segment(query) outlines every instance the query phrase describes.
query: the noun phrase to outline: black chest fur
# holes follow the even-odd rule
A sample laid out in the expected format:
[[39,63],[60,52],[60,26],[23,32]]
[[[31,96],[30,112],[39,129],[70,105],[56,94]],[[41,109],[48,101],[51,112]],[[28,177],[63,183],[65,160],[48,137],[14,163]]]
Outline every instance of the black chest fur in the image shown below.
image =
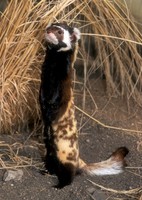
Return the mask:
[[53,120],[55,120],[56,117],[63,103],[63,96],[66,96],[67,89],[67,87],[65,91],[65,83],[69,81],[67,80],[70,79],[71,73],[71,64],[72,50],[71,50],[64,52],[57,52],[56,49],[48,49],[47,47],[47,50],[45,60],[42,67],[41,79],[40,96],[40,102],[43,119],[46,124],[50,125]]

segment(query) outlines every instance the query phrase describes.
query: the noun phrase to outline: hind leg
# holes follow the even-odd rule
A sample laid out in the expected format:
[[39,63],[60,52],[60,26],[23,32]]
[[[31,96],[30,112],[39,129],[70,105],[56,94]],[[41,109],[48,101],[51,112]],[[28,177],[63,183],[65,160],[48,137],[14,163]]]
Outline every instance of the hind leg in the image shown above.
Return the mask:
[[73,164],[69,163],[64,163],[66,164],[59,163],[58,167],[59,165],[59,167],[57,171],[56,170],[56,174],[58,178],[59,183],[54,187],[61,189],[62,187],[63,189],[63,187],[71,184],[73,180],[76,173],[76,168]]
[[55,150],[56,148],[52,138],[51,135],[50,131],[51,131],[49,126],[45,126],[44,131],[44,141],[46,149],[46,153],[44,163],[45,161],[45,167],[48,173],[52,174],[50,175],[55,174],[56,170],[55,168],[56,168],[57,163],[56,154],[56,150]]

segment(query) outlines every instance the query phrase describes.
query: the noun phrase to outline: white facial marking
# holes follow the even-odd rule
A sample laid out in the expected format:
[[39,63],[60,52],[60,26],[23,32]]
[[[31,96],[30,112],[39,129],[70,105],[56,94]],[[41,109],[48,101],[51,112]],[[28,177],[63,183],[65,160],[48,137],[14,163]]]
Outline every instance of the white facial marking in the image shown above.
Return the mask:
[[47,42],[52,43],[56,45],[58,44],[58,40],[55,35],[51,32],[52,33],[47,33],[49,34],[45,33],[45,37],[47,41]]
[[[66,44],[66,47],[61,47],[58,51],[58,52],[63,51],[67,51],[71,49],[72,48],[71,41],[71,36],[68,30],[65,29],[57,25],[53,25],[53,26],[58,28],[62,30],[64,32],[63,37],[63,38],[62,42]],[[48,42],[56,45],[60,43],[59,42],[57,38],[54,34],[55,33],[50,32],[52,33],[47,33],[46,31],[45,36],[45,37]],[[81,35],[79,30],[78,28],[74,28],[73,31],[76,38],[76,42],[77,41],[80,39],[80,35]],[[50,23],[46,28],[46,29],[52,25]]]
[[71,49],[70,35],[68,31],[66,30],[64,30],[64,37],[63,41],[67,46],[68,47],[61,48],[60,51],[65,51]]
[[66,51],[70,49],[71,49],[71,45],[70,36],[69,32],[63,28],[59,26],[53,25],[56,27],[57,27],[63,31],[64,31],[64,37],[62,42],[63,42],[68,46],[60,48],[58,51],[58,52],[62,51]]

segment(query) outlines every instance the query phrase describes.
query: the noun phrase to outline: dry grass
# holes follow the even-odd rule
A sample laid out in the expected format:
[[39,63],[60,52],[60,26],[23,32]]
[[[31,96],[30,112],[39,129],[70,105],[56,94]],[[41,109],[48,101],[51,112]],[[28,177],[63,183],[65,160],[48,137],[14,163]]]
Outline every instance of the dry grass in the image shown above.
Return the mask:
[[[141,72],[142,60],[141,56],[142,42],[142,35],[138,29],[133,22],[133,19],[128,10],[127,7],[124,7],[125,3],[121,5],[117,3],[120,1],[113,1],[116,3],[112,3],[112,1],[94,1],[87,2],[85,7],[82,11],[83,17],[84,15],[85,22],[82,26],[82,30],[86,32],[82,34],[87,36],[85,42],[89,43],[90,46],[94,48],[96,52],[91,52],[95,54],[95,58],[88,58],[88,64],[90,64],[90,68],[87,69],[86,76],[86,80],[89,80],[89,77],[95,72],[99,70],[101,73],[105,75],[106,81],[106,88],[109,94],[113,92],[119,95],[125,95],[129,100],[132,96],[140,105],[141,103],[142,76]],[[88,35],[90,35],[90,44],[88,39]]]
[[19,129],[33,119],[36,120],[39,114],[38,95],[39,86],[40,78],[40,67],[43,60],[43,47],[41,43],[43,39],[45,26],[50,22],[57,19],[55,18],[60,14],[61,18],[64,12],[63,9],[69,6],[75,0],[70,0],[66,1],[64,0],[60,1],[60,4],[56,5],[56,2],[49,5],[47,5],[45,1],[40,1],[36,6],[32,0],[25,1],[11,1],[11,2],[5,11],[0,17],[1,22],[0,35],[1,46],[0,53],[0,89],[0,110],[1,114],[0,125],[1,132],[15,132],[19,127]]
[[42,37],[39,31],[41,27],[39,24],[38,13],[41,17],[40,9],[46,11],[46,6],[41,4],[37,8],[33,6],[32,1],[26,1],[26,3],[22,1],[18,3],[18,1],[11,1],[5,12],[1,16],[1,26],[0,33],[1,37],[0,40],[2,41],[1,46],[0,55],[1,59],[0,64],[0,73],[1,75],[0,80],[1,94],[0,92],[1,106],[0,104],[1,110],[1,131],[3,132],[12,131],[24,123],[33,115],[38,112],[37,101],[37,93],[39,81],[39,75],[40,71],[38,65],[40,61],[39,57],[37,56],[37,52],[41,45],[37,38]]
[[[109,192],[111,198],[109,198],[112,199],[112,198],[114,199],[121,200],[125,199],[123,200],[128,199],[133,199],[135,200],[139,198],[140,196],[140,199],[138,200],[142,200],[141,199],[140,195],[142,194],[142,187],[137,188],[129,190],[115,190],[111,188],[107,188],[103,186],[89,180],[88,180],[90,183],[96,187],[97,187],[102,190],[108,192]],[[122,195],[121,197],[117,197],[117,195]]]
[[[31,156],[24,155],[25,154],[25,150],[28,149],[28,152],[33,151],[38,151],[37,144],[34,144],[26,145],[19,142],[16,142],[11,144],[7,144],[7,142],[3,141],[1,141],[0,144],[0,150],[1,148],[0,157],[0,170],[3,169],[7,170],[10,169],[24,168],[31,167],[35,167],[37,168],[42,166],[43,164],[40,159],[36,159]],[[23,156],[22,154],[23,153]]]
[[[91,75],[98,71],[106,76],[106,88],[109,94],[115,93],[118,95],[127,96],[128,101],[132,96],[141,106],[142,72],[141,68],[142,64],[141,52],[142,40],[142,36],[133,22],[125,3],[120,5],[117,0],[114,0],[115,4],[110,1],[106,1],[94,0],[90,1],[86,0],[69,0],[51,1],[48,6],[45,0],[42,0],[35,5],[33,0],[21,1],[11,1],[5,12],[1,14],[0,19],[1,23],[0,30],[0,39],[1,43],[0,54],[0,126],[0,133],[14,133],[19,130],[20,132],[30,121],[35,122],[39,117],[39,112],[38,94],[40,79],[40,67],[43,61],[43,53],[44,49],[43,44],[44,31],[45,27],[49,22],[56,21],[65,21],[72,23],[80,27],[83,36],[83,42],[89,44],[87,49],[95,49],[95,53],[91,52],[91,56],[87,54],[87,50],[83,45],[80,56],[84,64],[84,96],[83,100],[85,101],[86,90],[88,91],[87,85]],[[0,169],[4,169],[33,166],[37,168],[41,163],[30,158],[19,156],[17,149],[23,148],[23,144],[15,143],[11,145],[1,142],[0,148],[6,150],[0,156]],[[127,195],[139,194],[142,188],[138,188],[130,191],[116,191],[96,185],[105,190],[115,193]],[[112,128],[103,124],[93,118],[83,111],[79,110],[84,114],[107,128]],[[142,131],[129,130],[125,129],[124,131],[131,131],[140,133]],[[119,127],[111,127],[120,130]],[[8,155],[8,161],[4,159]]]
[[[0,57],[0,75],[0,97],[1,117],[0,122],[1,132],[10,132],[12,133],[23,128],[30,121],[35,122],[39,116],[39,111],[38,94],[40,79],[40,67],[43,60],[43,41],[45,25],[53,21],[66,21],[70,23],[74,23],[81,28],[84,43],[89,44],[88,49],[91,49],[95,44],[95,58],[86,54],[86,49],[82,45],[82,50],[80,54],[84,62],[84,87],[88,83],[91,75],[98,70],[106,76],[106,87],[109,94],[116,93],[119,95],[126,95],[128,100],[131,96],[141,105],[141,91],[142,79],[141,70],[142,60],[138,50],[141,46],[142,36],[137,28],[130,18],[130,15],[127,9],[123,4],[118,5],[116,0],[115,5],[110,1],[103,1],[67,0],[69,1],[62,0],[57,5],[57,1],[52,1],[48,6],[44,0],[43,0],[36,4],[31,0],[26,1],[26,3],[22,1],[11,1],[4,13],[0,16],[1,20],[0,37],[1,42]],[[85,100],[86,89],[84,90],[84,102]],[[94,55],[94,51],[90,54]]]

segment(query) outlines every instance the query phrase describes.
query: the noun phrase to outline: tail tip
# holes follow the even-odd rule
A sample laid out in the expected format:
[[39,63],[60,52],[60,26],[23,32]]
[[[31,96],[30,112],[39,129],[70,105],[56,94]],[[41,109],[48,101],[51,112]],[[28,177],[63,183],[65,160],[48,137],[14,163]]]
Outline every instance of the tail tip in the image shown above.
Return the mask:
[[129,153],[129,151],[127,147],[119,147],[115,152],[115,153],[120,154],[124,157]]
[[125,157],[129,152],[128,148],[126,147],[119,147],[114,153],[113,152],[111,157],[115,159],[115,160],[122,161],[123,161]]

